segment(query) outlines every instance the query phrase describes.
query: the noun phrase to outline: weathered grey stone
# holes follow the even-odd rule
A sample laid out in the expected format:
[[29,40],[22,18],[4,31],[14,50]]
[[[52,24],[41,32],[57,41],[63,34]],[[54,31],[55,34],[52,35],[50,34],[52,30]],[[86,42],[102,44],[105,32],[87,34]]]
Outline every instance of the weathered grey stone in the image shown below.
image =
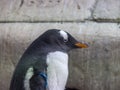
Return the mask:
[[86,19],[90,17],[91,16],[91,12],[90,12],[94,4],[95,0],[1,0],[0,3],[0,21],[73,21],[77,20],[78,21]]
[[109,19],[107,20],[112,19],[116,19],[116,21],[120,21],[120,0],[98,0],[98,2],[96,4],[95,9],[93,15],[94,18],[97,19]]
[[2,72],[0,75],[0,90],[8,90],[9,85],[12,74],[15,66],[23,53],[32,41],[33,41],[40,35],[45,31],[48,29],[56,28],[68,31],[70,33],[76,38],[80,41],[84,41],[88,43],[89,44],[89,48],[88,49],[84,49],[74,50],[69,53],[70,55],[70,59],[69,66],[70,73],[68,82],[67,86],[70,87],[75,87],[80,89],[81,90],[119,90],[120,86],[119,84],[120,82],[120,54],[119,56],[120,50],[120,29],[118,24],[112,23],[102,23],[86,22],[84,23],[7,23],[9,24],[1,23],[0,26],[0,71]]

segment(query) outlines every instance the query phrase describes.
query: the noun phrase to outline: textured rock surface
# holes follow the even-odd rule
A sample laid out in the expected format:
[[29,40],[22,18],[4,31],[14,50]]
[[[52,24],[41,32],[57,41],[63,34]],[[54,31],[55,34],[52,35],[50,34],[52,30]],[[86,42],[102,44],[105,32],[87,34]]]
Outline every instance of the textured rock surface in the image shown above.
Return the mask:
[[7,21],[25,21],[29,22],[48,21],[79,21],[90,20],[94,18],[94,19],[106,21],[105,20],[111,21],[113,20],[119,22],[120,22],[120,0],[1,0],[0,5],[0,13],[1,11],[0,17],[0,21],[4,22]]
[[94,4],[95,0],[63,0],[8,0],[1,0],[0,5],[0,10],[1,14],[0,15],[0,21],[68,21],[83,20],[89,18],[91,15],[90,8],[91,10]]
[[95,11],[94,9],[93,17],[96,19],[104,19],[102,20],[107,19],[114,19],[118,21],[120,21],[120,0],[98,0],[95,6]]
[[89,48],[87,49],[74,50],[69,53],[70,55],[70,60],[69,64],[70,68],[70,74],[67,86],[74,88],[72,87],[78,88],[81,90],[119,90],[120,86],[119,87],[120,79],[120,54],[119,56],[120,50],[120,25],[112,23],[101,23],[87,22],[85,23],[50,23],[10,23],[8,24],[2,23],[0,25],[0,70],[2,73],[0,75],[0,86],[1,84],[0,90],[8,90],[10,79],[14,69],[14,67],[17,63],[23,53],[32,41],[34,40],[46,30],[48,29],[55,28],[65,30],[72,34],[76,38],[80,41],[81,40],[89,43]]

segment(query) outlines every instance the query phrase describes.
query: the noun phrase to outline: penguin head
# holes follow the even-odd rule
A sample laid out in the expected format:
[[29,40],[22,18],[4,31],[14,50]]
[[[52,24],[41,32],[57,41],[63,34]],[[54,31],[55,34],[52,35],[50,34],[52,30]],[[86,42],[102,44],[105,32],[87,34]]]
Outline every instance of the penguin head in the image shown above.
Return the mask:
[[57,49],[62,50],[66,52],[67,52],[73,49],[80,48],[86,48],[89,46],[87,44],[80,42],[79,42],[71,35],[69,33],[62,30],[54,29],[52,29],[47,31],[41,36],[42,40],[43,42],[44,40],[44,44],[45,43],[49,46],[47,47],[53,48],[57,50]]

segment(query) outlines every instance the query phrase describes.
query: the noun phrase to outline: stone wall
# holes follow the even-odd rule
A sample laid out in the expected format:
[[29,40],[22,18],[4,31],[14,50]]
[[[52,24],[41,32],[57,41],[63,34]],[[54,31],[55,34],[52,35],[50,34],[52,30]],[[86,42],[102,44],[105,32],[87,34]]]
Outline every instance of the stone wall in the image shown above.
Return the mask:
[[8,90],[11,77],[15,67],[18,61],[23,53],[32,41],[33,41],[40,35],[48,29],[56,28],[64,30],[70,33],[80,41],[84,41],[89,44],[89,48],[86,49],[74,50],[69,53],[70,57],[69,67],[70,73],[68,81],[67,87],[76,88],[80,90],[119,90],[120,88],[120,31],[120,0],[1,0],[0,3],[0,73],[0,90]]

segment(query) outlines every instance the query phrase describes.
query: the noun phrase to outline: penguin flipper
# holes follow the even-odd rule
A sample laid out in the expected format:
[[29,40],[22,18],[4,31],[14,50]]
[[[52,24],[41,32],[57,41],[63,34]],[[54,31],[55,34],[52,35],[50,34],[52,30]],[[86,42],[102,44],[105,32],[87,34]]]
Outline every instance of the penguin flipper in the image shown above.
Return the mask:
[[46,86],[44,85],[46,85],[46,81],[42,76],[38,75],[33,75],[30,80],[30,86],[31,90],[46,90]]
[[34,71],[34,75],[30,78],[30,86],[31,90],[46,90],[47,84],[47,77],[46,70],[46,66],[45,62],[43,62],[37,61],[33,66]]

